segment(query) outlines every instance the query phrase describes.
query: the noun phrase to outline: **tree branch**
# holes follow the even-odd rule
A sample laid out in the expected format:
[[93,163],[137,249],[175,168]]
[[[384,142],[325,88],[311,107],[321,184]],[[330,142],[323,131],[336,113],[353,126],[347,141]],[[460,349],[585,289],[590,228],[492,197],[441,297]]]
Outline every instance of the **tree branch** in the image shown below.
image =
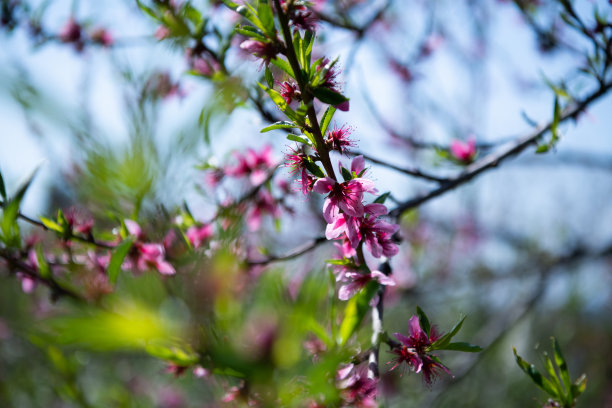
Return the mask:
[[[495,152],[488,155],[468,166],[463,172],[437,188],[414,198],[404,202],[390,212],[390,216],[398,218],[404,211],[414,208],[459,186],[471,180],[485,171],[496,167],[503,161],[510,157],[518,154],[534,143],[552,128],[552,121],[544,125],[540,126],[530,133],[511,142],[507,143]],[[612,82],[608,82],[599,87],[599,89],[571,107],[567,107],[562,113],[559,119],[559,123],[565,122],[569,119],[576,119],[579,114],[589,105],[603,96],[612,88]]]

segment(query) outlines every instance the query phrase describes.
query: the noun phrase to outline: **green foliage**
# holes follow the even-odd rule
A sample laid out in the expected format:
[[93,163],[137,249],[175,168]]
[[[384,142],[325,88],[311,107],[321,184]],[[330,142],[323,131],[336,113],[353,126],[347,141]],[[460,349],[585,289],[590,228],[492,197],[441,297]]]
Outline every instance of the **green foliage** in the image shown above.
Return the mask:
[[[19,208],[28,188],[32,182],[35,175],[38,170],[38,166],[18,189],[14,195],[3,203],[2,208],[2,218],[0,222],[0,240],[8,247],[20,247],[21,243],[21,239],[19,226],[17,220],[19,213]],[[2,195],[5,196],[6,192]]]
[[548,377],[546,377],[537,370],[533,364],[529,363],[519,356],[514,348],[513,349],[516,361],[519,366],[531,379],[538,387],[547,393],[550,397],[564,408],[571,408],[575,406],[576,400],[586,389],[586,374],[581,375],[575,382],[571,382],[567,364],[561,352],[560,346],[554,337],[551,339],[554,352],[554,365],[547,353],[544,353],[544,361]]

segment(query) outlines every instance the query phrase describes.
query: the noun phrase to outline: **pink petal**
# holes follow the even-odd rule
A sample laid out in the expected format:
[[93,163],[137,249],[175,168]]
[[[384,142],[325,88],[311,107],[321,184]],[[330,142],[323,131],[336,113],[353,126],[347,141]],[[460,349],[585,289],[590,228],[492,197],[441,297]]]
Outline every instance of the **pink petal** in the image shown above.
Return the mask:
[[161,274],[168,275],[172,275],[176,273],[175,269],[172,265],[165,261],[162,261],[157,263],[156,268]]
[[353,282],[346,285],[344,285],[339,289],[338,298],[341,300],[347,300],[351,298],[353,296],[361,289],[361,285],[355,282]]
[[314,191],[321,194],[326,194],[330,192],[333,188],[336,183],[336,181],[328,177],[324,177],[326,178],[320,178],[314,183],[313,187],[313,191]]
[[376,271],[372,271],[371,275],[374,280],[378,281],[379,284],[384,285],[391,286],[395,286],[396,284],[394,280],[390,277],[386,275],[379,271],[375,270]]
[[364,212],[376,217],[383,215],[387,215],[388,211],[387,207],[383,204],[377,203],[371,203],[373,204],[368,204],[364,206]]
[[354,158],[351,163],[351,173],[355,173],[358,175],[364,170],[365,166],[365,161],[363,156],[359,155]]
[[339,214],[339,209],[337,204],[329,198],[328,198],[324,201],[323,210],[323,214],[324,218],[328,224],[333,223],[338,217],[340,213]]
[[142,231],[138,223],[134,221],[129,219],[124,219],[124,223],[129,234],[134,236],[138,238],[139,237],[141,237],[142,233]]

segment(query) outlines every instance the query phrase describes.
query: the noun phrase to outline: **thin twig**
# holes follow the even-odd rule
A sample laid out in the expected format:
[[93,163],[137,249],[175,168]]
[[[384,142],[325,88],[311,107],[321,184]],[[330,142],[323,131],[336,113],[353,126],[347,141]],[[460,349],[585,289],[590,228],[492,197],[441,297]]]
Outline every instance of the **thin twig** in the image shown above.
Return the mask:
[[426,173],[421,170],[417,168],[408,168],[397,166],[388,162],[378,159],[359,151],[352,151],[348,154],[356,156],[361,155],[367,160],[371,162],[391,169],[414,177],[422,179],[439,183],[444,183],[449,181],[449,179],[444,177],[440,177]]
[[296,248],[289,251],[283,255],[274,256],[270,256],[266,259],[257,261],[247,261],[248,266],[265,265],[272,263],[290,260],[305,254],[313,250],[321,244],[328,241],[326,237],[317,237],[309,243]]
[[[497,151],[485,156],[481,159],[466,167],[464,171],[439,187],[435,189],[404,202],[389,213],[392,217],[398,217],[405,211],[419,206],[424,203],[449,191],[471,180],[485,171],[496,167],[503,161],[511,157],[520,153],[528,147],[536,143],[545,134],[552,128],[552,121],[544,125],[540,126],[530,133],[504,145]],[[587,106],[606,94],[612,87],[612,81],[602,85],[598,90],[579,102],[570,107],[566,108],[562,113],[559,119],[559,123],[565,122],[569,119],[576,119],[579,114],[584,111]]]

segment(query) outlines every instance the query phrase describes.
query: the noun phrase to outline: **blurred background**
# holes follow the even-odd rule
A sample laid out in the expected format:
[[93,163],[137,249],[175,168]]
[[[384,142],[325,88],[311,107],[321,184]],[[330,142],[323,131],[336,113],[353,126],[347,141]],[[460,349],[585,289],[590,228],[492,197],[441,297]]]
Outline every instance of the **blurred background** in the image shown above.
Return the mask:
[[[152,240],[160,241],[180,216],[203,222],[216,218],[216,207],[249,194],[249,183],[227,177],[215,181],[215,171],[237,162],[235,152],[272,146],[272,157],[279,164],[292,144],[281,130],[261,134],[259,130],[282,115],[256,88],[264,73],[260,61],[239,51],[240,38],[230,34],[238,19],[216,1],[187,2],[201,14],[187,18],[188,32],[159,33],[162,24],[132,1],[3,1],[0,56],[0,169],[10,193],[39,165],[21,208],[29,217],[54,217],[58,209],[76,208],[95,220],[95,231],[106,237],[122,218],[136,219]],[[198,253],[169,252],[180,272],[170,280],[156,273],[122,274],[114,294],[90,279],[86,266],[69,272],[97,303],[87,308],[52,299],[44,286],[24,294],[21,281],[5,272],[0,277],[0,407],[212,407],[245,377],[262,377],[260,387],[276,386],[283,406],[304,406],[308,401],[294,396],[333,393],[325,376],[352,351],[367,349],[370,334],[366,322],[349,352],[312,352],[312,344],[344,305],[332,295],[324,261],[335,253],[331,243],[320,242],[307,255],[280,262],[271,261],[323,235],[320,198],[308,198],[279,182],[292,177],[282,166],[267,187],[280,204],[254,230],[242,222],[253,213],[237,207],[225,215],[234,223]],[[386,346],[381,351],[384,406],[457,407],[540,407],[547,399],[516,366],[511,347],[537,366],[553,335],[563,348],[573,379],[586,372],[587,388],[578,407],[612,407],[612,263],[612,144],[610,140],[612,97],[602,97],[575,120],[560,125],[560,141],[544,155],[530,149],[468,183],[401,216],[403,244],[391,264],[398,285],[387,292],[384,328],[390,333],[405,332],[417,304],[443,332],[449,330],[462,313],[468,316],[459,338],[484,347],[478,355],[439,354],[454,376],[443,375],[429,388],[418,375],[388,370]],[[587,71],[592,43],[562,22],[558,1],[430,0],[329,0],[316,3],[319,18],[315,56],[339,57],[340,82],[351,111],[337,113],[331,126],[351,126],[356,152],[404,168],[417,168],[444,178],[460,173],[463,165],[449,159],[448,146],[455,140],[476,140],[478,158],[552,120],[555,95],[562,101],[583,97],[598,88],[598,83]],[[380,192],[390,192],[388,208],[437,186],[369,160],[369,174]],[[596,27],[595,14],[609,23],[612,6],[606,1],[576,0],[573,6],[589,27]],[[225,363],[235,371],[176,375],[175,367],[196,362],[203,348],[215,364]],[[203,27],[204,43],[218,58],[195,64],[192,25]],[[43,247],[58,255],[66,250],[43,233]],[[68,37],[70,18],[79,23],[80,38]],[[321,310],[319,323],[310,322],[312,310]],[[36,233],[24,224],[24,237]],[[333,157],[347,165],[349,157]]]

